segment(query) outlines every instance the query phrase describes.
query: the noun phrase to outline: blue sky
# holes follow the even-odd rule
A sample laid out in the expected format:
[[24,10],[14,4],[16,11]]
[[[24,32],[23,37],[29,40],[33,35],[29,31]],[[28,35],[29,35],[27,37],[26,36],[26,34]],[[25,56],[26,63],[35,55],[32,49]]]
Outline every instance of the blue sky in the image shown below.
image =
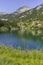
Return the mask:
[[32,8],[38,5],[43,3],[43,0],[0,0],[0,12],[13,12],[20,7],[24,5],[28,6],[28,7]]

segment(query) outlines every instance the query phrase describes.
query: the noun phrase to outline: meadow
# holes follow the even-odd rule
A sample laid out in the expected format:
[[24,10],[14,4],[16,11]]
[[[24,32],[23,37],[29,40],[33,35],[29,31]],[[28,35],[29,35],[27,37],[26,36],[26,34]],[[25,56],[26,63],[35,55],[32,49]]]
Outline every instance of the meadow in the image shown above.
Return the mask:
[[16,48],[16,49],[10,46],[0,45],[0,65],[43,65],[43,51],[41,50],[21,50],[20,48]]

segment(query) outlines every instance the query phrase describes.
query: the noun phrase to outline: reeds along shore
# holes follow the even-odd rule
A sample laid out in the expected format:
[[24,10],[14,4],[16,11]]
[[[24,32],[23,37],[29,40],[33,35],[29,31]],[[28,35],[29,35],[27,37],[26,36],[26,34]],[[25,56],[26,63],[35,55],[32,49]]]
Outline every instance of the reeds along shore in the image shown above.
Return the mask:
[[43,65],[43,51],[39,50],[21,50],[18,48],[19,49],[15,49],[15,48],[2,45],[0,45],[0,65]]

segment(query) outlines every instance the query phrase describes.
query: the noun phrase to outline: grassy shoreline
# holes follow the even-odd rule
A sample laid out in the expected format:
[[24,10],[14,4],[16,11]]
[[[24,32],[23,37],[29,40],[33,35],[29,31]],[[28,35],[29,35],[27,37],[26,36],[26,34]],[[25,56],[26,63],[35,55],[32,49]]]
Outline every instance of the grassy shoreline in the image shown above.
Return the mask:
[[0,45],[0,65],[43,65],[43,51],[39,50],[24,50],[16,49],[12,47],[9,47],[4,45]]

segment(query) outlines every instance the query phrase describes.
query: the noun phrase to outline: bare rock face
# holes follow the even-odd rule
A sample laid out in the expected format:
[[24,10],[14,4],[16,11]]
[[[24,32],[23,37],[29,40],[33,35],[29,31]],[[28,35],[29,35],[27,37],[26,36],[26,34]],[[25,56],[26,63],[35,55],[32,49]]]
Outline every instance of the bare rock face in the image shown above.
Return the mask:
[[23,7],[18,8],[15,13],[15,14],[22,13],[29,10],[29,7],[25,6],[21,6]]
[[19,8],[16,12],[21,13],[26,11],[30,9],[26,6],[23,6]]

